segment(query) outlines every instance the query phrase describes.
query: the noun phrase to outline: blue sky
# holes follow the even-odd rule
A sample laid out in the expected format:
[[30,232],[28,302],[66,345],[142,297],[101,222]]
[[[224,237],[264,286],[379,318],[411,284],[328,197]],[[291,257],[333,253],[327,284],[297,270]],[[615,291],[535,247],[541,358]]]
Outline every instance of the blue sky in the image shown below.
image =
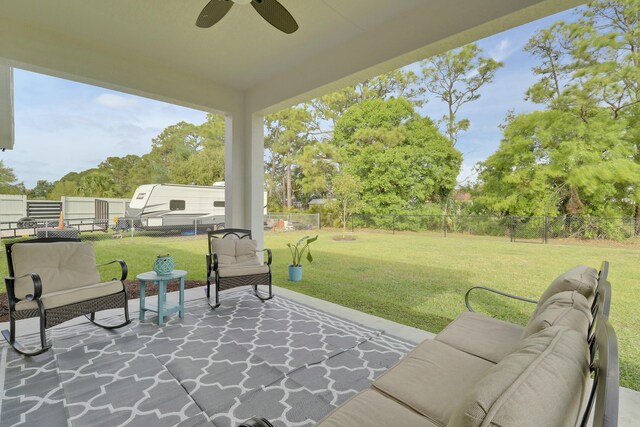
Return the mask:
[[[20,181],[31,189],[39,178],[54,182],[69,172],[77,172],[96,166],[108,156],[141,155],[150,151],[152,139],[166,127],[181,121],[202,123],[207,115],[203,112],[20,70],[15,70],[15,149],[0,153],[0,159],[13,169]],[[524,100],[524,92],[536,80],[531,71],[535,62],[522,48],[534,32],[559,20],[572,20],[576,15],[571,11],[567,11],[478,41],[484,53],[506,64],[497,73],[493,83],[483,89],[479,100],[462,108],[459,115],[471,120],[471,128],[460,137],[457,147],[463,154],[464,160],[459,182],[471,177],[473,166],[494,152],[499,145],[501,134],[499,127],[510,108],[519,114],[541,108]],[[432,98],[419,112],[436,120],[445,113],[445,105]]]

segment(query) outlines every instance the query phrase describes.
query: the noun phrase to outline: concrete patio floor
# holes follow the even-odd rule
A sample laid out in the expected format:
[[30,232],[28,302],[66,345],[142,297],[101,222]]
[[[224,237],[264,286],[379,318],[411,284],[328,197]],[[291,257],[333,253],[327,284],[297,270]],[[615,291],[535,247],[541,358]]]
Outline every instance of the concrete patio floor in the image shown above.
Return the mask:
[[[371,329],[381,330],[388,334],[416,344],[426,339],[432,339],[436,334],[400,324],[335,304],[286,289],[274,286],[274,293],[288,299],[314,308],[321,311],[364,326]],[[626,388],[620,388],[619,426],[628,427],[640,425],[640,393]],[[185,302],[196,301],[203,298],[203,288],[194,288],[185,290]],[[26,321],[21,321],[19,333],[24,334],[37,331],[37,323],[34,318]],[[139,314],[139,299],[129,301],[129,308],[132,319],[137,319]],[[0,346],[0,363],[5,364],[7,352],[12,350],[3,342]],[[0,390],[2,394],[0,398],[4,396],[4,369],[0,369]],[[88,323],[82,318],[78,318],[64,324],[64,326]],[[0,330],[8,328],[8,322],[0,323]],[[116,310],[112,313],[105,311],[104,316],[117,314]],[[152,313],[147,315],[147,319],[155,319]],[[177,299],[176,294],[172,293],[168,297]]]

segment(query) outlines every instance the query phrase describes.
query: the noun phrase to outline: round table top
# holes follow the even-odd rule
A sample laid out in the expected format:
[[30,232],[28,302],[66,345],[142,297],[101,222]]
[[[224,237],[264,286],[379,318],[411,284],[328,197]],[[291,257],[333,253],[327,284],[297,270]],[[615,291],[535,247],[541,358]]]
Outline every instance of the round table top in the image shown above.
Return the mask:
[[184,277],[187,275],[187,271],[181,270],[174,270],[170,273],[165,275],[158,275],[155,271],[151,271],[139,274],[135,277],[139,280],[152,281],[164,280],[162,281],[176,279]]

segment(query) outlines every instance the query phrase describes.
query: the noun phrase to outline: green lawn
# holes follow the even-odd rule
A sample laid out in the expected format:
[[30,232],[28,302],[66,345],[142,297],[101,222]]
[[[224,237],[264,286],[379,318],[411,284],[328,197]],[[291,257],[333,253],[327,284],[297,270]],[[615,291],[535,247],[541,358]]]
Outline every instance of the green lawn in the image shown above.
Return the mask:
[[[357,232],[355,241],[333,241],[338,232],[323,231],[313,247],[314,263],[305,265],[303,283],[287,282],[287,267],[290,257],[286,243],[296,241],[303,233],[266,233],[266,246],[272,248],[274,255],[273,271],[274,284],[401,323],[437,333],[465,309],[463,298],[467,288],[477,284],[483,284],[535,299],[557,275],[578,264],[586,264],[597,268],[604,259],[611,263],[610,278],[613,288],[611,321],[618,334],[621,356],[621,385],[640,391],[640,310],[636,300],[640,295],[640,242],[625,244],[548,244],[511,243],[506,239],[452,235],[446,238],[434,234]],[[122,257],[131,266],[130,279],[140,272],[150,270],[156,255],[169,252],[175,258],[177,268],[188,270],[190,279],[204,280],[206,240],[199,237],[157,238],[140,237],[133,239],[104,240],[95,242],[99,262]],[[532,309],[532,305],[477,294],[474,299],[482,311],[512,322],[526,323]],[[116,272],[108,271],[104,274],[111,277]],[[0,268],[6,268],[3,260]]]

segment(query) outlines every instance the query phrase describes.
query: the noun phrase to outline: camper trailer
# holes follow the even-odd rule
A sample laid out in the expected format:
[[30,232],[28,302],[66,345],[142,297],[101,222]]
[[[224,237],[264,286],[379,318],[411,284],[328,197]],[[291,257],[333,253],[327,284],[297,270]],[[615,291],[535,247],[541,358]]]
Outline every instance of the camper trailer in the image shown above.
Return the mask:
[[[155,230],[178,230],[216,228],[223,228],[225,211],[225,189],[224,182],[217,182],[212,186],[183,185],[173,184],[151,184],[139,186],[136,190],[126,211],[126,220],[120,221],[119,228],[128,228],[132,225],[136,228]],[[266,191],[264,197],[265,215],[266,213]]]

